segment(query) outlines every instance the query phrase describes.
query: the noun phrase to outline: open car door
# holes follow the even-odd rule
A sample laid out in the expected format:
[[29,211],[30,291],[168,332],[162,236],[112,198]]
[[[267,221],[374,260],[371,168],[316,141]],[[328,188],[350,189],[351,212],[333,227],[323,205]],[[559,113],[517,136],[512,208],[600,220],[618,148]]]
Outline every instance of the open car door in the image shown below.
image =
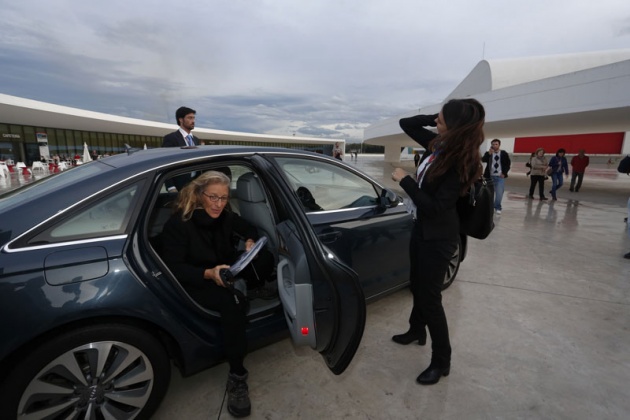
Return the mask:
[[329,369],[336,374],[341,374],[347,367],[354,356],[362,338],[366,316],[365,298],[356,273],[325,250],[312,228],[293,192],[273,165],[265,157],[255,155],[252,159],[264,174],[264,183],[273,194],[276,200],[281,200],[288,217],[276,226],[279,245],[277,273],[278,288],[290,334],[296,345],[307,345],[321,353]]

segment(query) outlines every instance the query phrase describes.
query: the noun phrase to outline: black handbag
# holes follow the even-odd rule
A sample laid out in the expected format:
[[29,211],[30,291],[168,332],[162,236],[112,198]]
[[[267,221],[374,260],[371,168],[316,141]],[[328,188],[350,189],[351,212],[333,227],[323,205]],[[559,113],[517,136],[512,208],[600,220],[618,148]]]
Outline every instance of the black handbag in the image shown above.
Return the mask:
[[494,210],[494,187],[491,179],[481,178],[472,185],[468,193],[458,199],[457,208],[460,220],[460,232],[468,236],[478,239],[486,239],[495,227],[493,218]]
[[630,175],[630,155],[624,157],[619,163],[617,170],[621,173],[625,173]]

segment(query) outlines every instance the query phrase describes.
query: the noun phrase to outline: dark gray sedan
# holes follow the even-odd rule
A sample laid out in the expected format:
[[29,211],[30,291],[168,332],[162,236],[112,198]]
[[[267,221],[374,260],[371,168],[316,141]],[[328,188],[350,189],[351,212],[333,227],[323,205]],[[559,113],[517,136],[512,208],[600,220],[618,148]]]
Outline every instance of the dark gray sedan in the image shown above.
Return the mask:
[[[258,348],[289,334],[297,345],[307,345],[320,353],[330,371],[341,374],[351,361],[361,340],[365,321],[365,302],[408,285],[408,243],[412,221],[397,195],[345,163],[317,154],[277,148],[200,146],[195,148],[138,150],[100,160],[48,177],[0,197],[0,418],[147,418],[157,408],[168,386],[172,360],[185,377],[220,362],[224,359],[218,314],[196,305],[162,261],[158,239],[177,193],[168,192],[166,186],[209,170],[221,170],[231,177],[230,209],[256,226],[276,260],[277,299],[254,299],[250,302],[248,334],[250,348]],[[465,240],[454,258],[444,286],[450,285],[465,254]]]

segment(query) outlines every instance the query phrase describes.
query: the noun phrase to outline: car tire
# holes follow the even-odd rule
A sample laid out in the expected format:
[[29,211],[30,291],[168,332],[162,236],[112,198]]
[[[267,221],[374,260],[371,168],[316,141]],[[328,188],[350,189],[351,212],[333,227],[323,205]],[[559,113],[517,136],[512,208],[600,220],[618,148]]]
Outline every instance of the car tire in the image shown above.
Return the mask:
[[447,289],[454,281],[459,269],[461,261],[462,245],[461,240],[462,239],[458,240],[457,248],[454,254],[449,263],[448,269],[444,279],[444,282],[442,286],[442,290]]
[[171,371],[170,360],[161,342],[150,334],[138,328],[124,325],[105,324],[81,328],[57,336],[50,340],[40,344],[17,362],[0,386],[0,418],[20,418],[24,416],[35,418],[78,418],[87,419],[110,418],[122,419],[133,418],[138,419],[149,418],[159,405],[168,387]]

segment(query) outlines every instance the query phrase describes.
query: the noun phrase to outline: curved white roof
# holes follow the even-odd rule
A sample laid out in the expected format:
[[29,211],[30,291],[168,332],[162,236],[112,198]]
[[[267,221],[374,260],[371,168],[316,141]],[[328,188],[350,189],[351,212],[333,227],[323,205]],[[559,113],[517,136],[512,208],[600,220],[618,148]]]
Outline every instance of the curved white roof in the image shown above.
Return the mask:
[[[611,51],[499,60],[484,60],[478,63],[469,75],[444,99],[474,97],[484,105],[486,112],[484,131],[487,138],[497,138],[606,132],[630,132],[630,49]],[[439,112],[442,103],[438,103],[372,124],[364,130],[364,143],[385,146],[386,159],[397,156],[401,146],[413,146],[417,144],[403,133],[398,124],[400,118],[418,114],[431,114]]]
[[499,89],[593,68],[630,59],[630,49],[549,56],[542,56],[521,58],[484,60],[480,61],[464,80],[448,95],[446,99],[466,97]]

